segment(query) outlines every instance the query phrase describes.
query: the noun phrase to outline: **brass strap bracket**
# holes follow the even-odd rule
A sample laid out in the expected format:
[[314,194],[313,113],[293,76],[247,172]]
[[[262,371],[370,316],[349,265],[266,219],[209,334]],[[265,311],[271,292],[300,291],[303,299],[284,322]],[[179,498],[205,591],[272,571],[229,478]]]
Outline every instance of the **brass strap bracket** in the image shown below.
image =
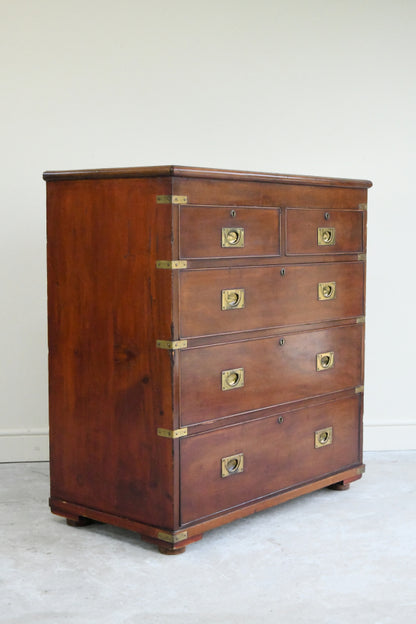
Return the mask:
[[158,428],[157,431],[157,435],[161,437],[163,437],[171,439],[175,439],[187,436],[188,431],[187,427],[182,427],[184,428],[179,428],[175,430],[171,430],[162,428]]
[[157,539],[174,544],[186,540],[188,537],[188,532],[186,531],[179,532],[175,534],[160,531],[157,535]]
[[364,465],[357,468],[357,474],[360,475],[364,474],[365,472],[365,467]]
[[361,316],[356,318],[356,322],[357,324],[361,324],[365,323],[365,316]]
[[360,210],[367,210],[367,203],[362,203],[358,204],[359,211]]
[[187,347],[187,340],[168,341],[164,340],[157,340],[156,344],[157,348],[169,350],[177,350],[182,349]]
[[160,260],[156,261],[156,267],[160,269],[182,269],[187,268],[187,261],[185,260]]
[[364,253],[360,254],[358,254],[358,258],[357,256],[358,261],[365,261],[366,259],[366,254]]
[[355,387],[355,392],[356,394],[361,393],[365,392],[364,391],[364,385],[360,385],[360,386]]
[[187,204],[188,202],[188,197],[185,195],[158,195],[156,198],[156,203],[159,204]]

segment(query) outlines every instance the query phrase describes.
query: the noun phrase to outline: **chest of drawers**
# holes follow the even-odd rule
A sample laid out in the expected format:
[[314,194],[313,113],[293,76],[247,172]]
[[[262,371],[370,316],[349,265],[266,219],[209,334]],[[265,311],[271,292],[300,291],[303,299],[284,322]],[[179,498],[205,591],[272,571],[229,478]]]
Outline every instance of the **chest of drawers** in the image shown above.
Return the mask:
[[343,489],[362,475],[363,350],[364,346],[366,219],[368,181],[216,170],[173,166],[44,173],[47,184],[51,509],[74,526],[99,521],[134,530],[165,553],[179,553],[210,529],[303,494],[328,486]]

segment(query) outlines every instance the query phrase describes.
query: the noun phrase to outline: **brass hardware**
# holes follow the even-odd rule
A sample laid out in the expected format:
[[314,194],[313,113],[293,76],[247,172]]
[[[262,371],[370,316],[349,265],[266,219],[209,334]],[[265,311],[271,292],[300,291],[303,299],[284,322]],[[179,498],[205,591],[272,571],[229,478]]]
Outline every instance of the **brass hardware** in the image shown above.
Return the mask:
[[244,457],[243,453],[238,454],[227,457],[221,459],[221,474],[222,478],[228,477],[234,474],[243,472],[244,468]]
[[241,248],[244,247],[244,228],[240,227],[234,228],[222,228],[222,247],[237,247]]
[[187,340],[169,341],[161,340],[157,340],[156,344],[157,348],[165,349],[170,350],[176,350],[180,349],[188,347],[187,346]]
[[358,261],[365,261],[366,259],[366,254],[362,253],[364,254],[358,254],[358,258],[357,256]]
[[245,307],[245,289],[230,289],[228,290],[222,290],[222,310],[241,309]]
[[183,531],[175,534],[173,534],[165,532],[158,532],[157,537],[157,539],[174,544],[186,540],[188,537],[188,533],[187,531]]
[[222,371],[221,376],[222,374],[222,390],[225,391],[236,389],[244,386],[244,368],[234,369],[230,370]]
[[169,261],[160,260],[156,261],[156,267],[162,269],[180,269],[187,268],[187,261],[185,260],[175,260]]
[[327,370],[334,367],[334,352],[328,352],[324,353],[321,353],[316,355],[316,367],[317,371]]
[[282,346],[285,344],[285,340],[284,338],[280,338],[279,341],[279,345]]
[[331,300],[335,299],[336,289],[336,282],[324,282],[322,283],[318,283],[318,300]]
[[172,439],[175,439],[187,436],[188,431],[187,427],[183,427],[185,428],[180,428],[175,430],[171,430],[162,428],[158,428],[157,430],[157,434],[158,436]]
[[365,323],[365,316],[361,316],[356,318],[356,323],[359,324]]
[[315,448],[318,448],[332,444],[333,436],[333,430],[332,426],[327,428],[315,431]]
[[355,392],[356,394],[361,393],[365,392],[364,391],[364,385],[360,385],[355,388]]
[[281,268],[280,273],[280,274],[282,277],[285,276],[286,271],[285,268]]
[[356,473],[359,475],[361,475],[365,473],[365,466],[360,466],[362,467],[357,468]]
[[365,203],[360,203],[358,206],[359,210],[367,210],[367,204]]
[[156,203],[159,204],[187,204],[188,200],[188,197],[184,195],[178,196],[180,195],[158,195],[156,198]]
[[277,420],[278,423],[281,424],[284,422],[284,418],[283,416],[279,416]]
[[329,220],[330,218],[330,214],[329,212],[325,212],[324,216],[325,220]]
[[317,237],[318,245],[322,246],[335,245],[335,227],[320,227],[317,231]]

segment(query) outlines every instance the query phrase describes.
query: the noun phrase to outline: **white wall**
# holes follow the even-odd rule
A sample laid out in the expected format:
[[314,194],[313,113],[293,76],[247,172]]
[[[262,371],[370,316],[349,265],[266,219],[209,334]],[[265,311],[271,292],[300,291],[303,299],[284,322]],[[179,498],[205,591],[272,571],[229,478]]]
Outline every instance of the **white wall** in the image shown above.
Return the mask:
[[373,179],[374,187],[369,194],[368,279],[365,445],[367,449],[416,448],[416,414],[412,405],[415,349],[413,248],[416,223],[413,189],[416,136],[415,119],[416,3],[412,0],[185,0],[165,1],[109,0],[0,0],[1,93],[0,104],[1,136],[1,286],[0,461],[43,459],[47,457],[47,380],[45,222],[45,192],[42,170],[160,164],[178,164]]

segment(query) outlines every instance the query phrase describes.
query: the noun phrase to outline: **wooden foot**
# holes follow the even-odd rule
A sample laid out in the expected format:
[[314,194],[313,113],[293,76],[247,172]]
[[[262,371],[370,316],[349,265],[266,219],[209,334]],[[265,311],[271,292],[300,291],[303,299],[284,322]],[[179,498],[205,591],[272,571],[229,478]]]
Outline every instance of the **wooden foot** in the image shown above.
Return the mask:
[[186,549],[186,547],[184,547],[174,550],[172,550],[163,546],[159,546],[158,548],[160,553],[166,555],[176,555],[184,553]]
[[81,527],[89,525],[93,523],[94,523],[94,521],[88,518],[81,516],[76,517],[66,518],[67,525],[73,527]]
[[349,489],[350,487],[350,483],[344,481],[340,481],[342,482],[335,483],[328,486],[329,490],[330,489],[341,491],[344,491]]

